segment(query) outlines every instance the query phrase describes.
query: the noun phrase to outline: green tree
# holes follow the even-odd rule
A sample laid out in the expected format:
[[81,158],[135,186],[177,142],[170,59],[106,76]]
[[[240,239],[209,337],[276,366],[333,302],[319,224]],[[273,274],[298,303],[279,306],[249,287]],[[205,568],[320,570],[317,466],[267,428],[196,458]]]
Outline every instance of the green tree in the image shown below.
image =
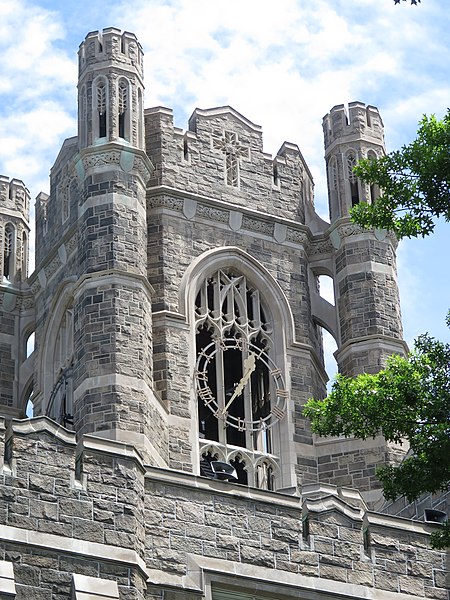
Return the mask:
[[377,160],[361,160],[355,170],[358,177],[370,184],[376,184],[383,191],[381,196],[374,204],[361,203],[352,209],[352,219],[364,227],[375,227],[393,230],[399,238],[406,237],[426,236],[434,230],[436,217],[443,217],[446,221],[450,221],[450,108],[442,120],[438,120],[434,115],[430,117],[424,116],[420,123],[416,138],[412,143]]
[[[353,378],[337,375],[331,392],[325,400],[310,399],[304,409],[305,416],[311,419],[313,431],[319,435],[352,436],[364,439],[382,434],[386,440],[398,443],[407,440],[410,447],[410,455],[398,466],[387,465],[379,468],[376,473],[382,483],[385,497],[392,500],[404,495],[411,501],[418,498],[424,493],[446,491],[450,484],[450,346],[434,339],[424,334],[416,342],[414,351],[406,358],[396,355],[389,358],[385,369],[376,374],[363,374]],[[450,525],[446,524],[441,531],[433,534],[432,543],[437,548],[450,547]]]
[[[354,378],[338,375],[327,398],[322,400],[310,399],[303,412],[311,421],[313,431],[321,435],[335,435],[354,436],[364,439],[381,434],[389,441],[397,442],[408,441],[410,448],[409,456],[398,466],[387,465],[379,468],[377,474],[382,483],[385,497],[392,500],[403,495],[411,501],[424,494],[450,490],[450,344],[443,343],[425,334],[416,339],[414,351],[408,357],[392,356],[383,370],[376,374],[362,374]],[[450,221],[449,179],[450,175],[450,109],[441,121],[433,117],[424,117],[419,125],[417,139],[409,145],[376,160],[361,160],[354,172],[367,183],[378,185],[382,192],[380,198],[371,205],[361,203],[352,210],[352,219],[366,228],[376,227],[393,230],[399,238],[429,235],[433,230],[437,216]],[[436,548],[450,547],[450,521],[432,536],[432,545]],[[450,312],[446,323],[450,328]]]

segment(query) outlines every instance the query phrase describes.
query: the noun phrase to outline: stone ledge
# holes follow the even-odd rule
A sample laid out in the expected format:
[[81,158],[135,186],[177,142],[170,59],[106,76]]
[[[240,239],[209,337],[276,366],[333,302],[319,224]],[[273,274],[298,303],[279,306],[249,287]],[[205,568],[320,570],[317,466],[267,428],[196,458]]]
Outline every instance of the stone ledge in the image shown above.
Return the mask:
[[45,533],[37,532],[5,525],[0,525],[0,540],[10,543],[22,545],[27,547],[31,546],[49,551],[65,553],[77,556],[83,556],[90,560],[97,560],[121,564],[138,569],[146,579],[148,576],[145,563],[142,559],[135,551],[115,546],[108,545],[96,542],[92,542]]
[[236,498],[267,503],[273,505],[280,506],[290,509],[294,508],[300,510],[301,497],[261,489],[244,486],[230,482],[210,479],[203,477],[180,471],[175,471],[153,467],[147,467],[146,478],[155,482],[199,490],[222,494]]
[[15,420],[11,421],[6,435],[8,440],[13,435],[29,435],[35,433],[47,433],[51,435],[67,445],[76,445],[75,433],[65,428],[49,418],[45,416],[40,416],[32,418],[20,420]]
[[3,599],[3,595],[5,595],[8,597],[15,598],[16,591],[15,586],[15,580],[13,568],[13,564],[10,562],[1,560],[0,563],[0,594]]
[[164,573],[158,570],[150,570],[148,583],[161,588],[183,590],[191,593],[206,594],[206,597],[212,597],[207,592],[213,583],[218,583],[229,586],[239,586],[240,591],[269,593],[275,597],[295,598],[304,597],[315,600],[325,596],[343,598],[354,598],[362,600],[417,600],[417,596],[405,593],[391,592],[358,584],[353,584],[302,575],[265,567],[261,567],[237,562],[194,555],[190,555],[188,562],[187,575],[181,576]]

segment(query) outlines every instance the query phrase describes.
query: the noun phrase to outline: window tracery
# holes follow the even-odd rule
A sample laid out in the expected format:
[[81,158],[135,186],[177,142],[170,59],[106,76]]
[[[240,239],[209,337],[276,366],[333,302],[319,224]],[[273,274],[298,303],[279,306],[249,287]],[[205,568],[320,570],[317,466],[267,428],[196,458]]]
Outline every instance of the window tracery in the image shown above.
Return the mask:
[[72,309],[67,309],[62,319],[55,342],[53,364],[53,388],[50,395],[46,413],[49,417],[66,427],[71,426],[73,422],[72,374],[73,370],[73,340],[74,314]]
[[[285,402],[288,394],[284,387],[281,370],[275,366],[271,357],[274,351],[272,326],[258,290],[252,287],[245,276],[235,271],[220,270],[204,281],[197,295],[195,305],[196,343],[197,358],[196,369],[198,415],[200,444],[207,453],[211,451],[211,442],[220,445],[228,463],[235,468],[240,483],[273,490],[275,477],[274,434],[285,414]],[[262,456],[271,457],[271,462],[255,464]]]
[[107,88],[105,79],[101,78],[96,82],[95,96],[96,108],[97,123],[97,127],[96,138],[105,138],[107,135]]
[[15,232],[14,228],[12,224],[8,223],[5,227],[4,234],[3,262],[3,278],[8,281],[12,281],[14,274],[14,258]]
[[118,134],[120,138],[128,139],[128,132],[127,121],[129,106],[129,100],[128,85],[125,79],[120,79],[118,87],[118,115],[119,117],[118,122],[119,126],[119,130]]
[[360,202],[359,187],[357,178],[354,172],[354,169],[357,163],[357,159],[355,151],[349,151],[347,154],[347,174],[350,187],[351,205],[354,206]]
[[225,161],[225,181],[228,186],[239,187],[240,180],[239,179],[239,165],[241,159],[250,159],[250,149],[239,141],[238,134],[230,131],[223,131],[221,137],[213,137],[212,142],[213,149],[219,150],[224,153]]

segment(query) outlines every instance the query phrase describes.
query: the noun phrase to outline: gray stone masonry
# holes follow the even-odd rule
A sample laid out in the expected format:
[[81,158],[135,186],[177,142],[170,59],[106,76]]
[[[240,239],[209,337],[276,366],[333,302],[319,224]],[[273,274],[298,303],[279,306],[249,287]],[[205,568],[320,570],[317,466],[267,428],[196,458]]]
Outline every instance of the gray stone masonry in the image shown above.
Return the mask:
[[[145,111],[146,148],[149,156],[156,168],[154,176],[148,184],[154,186],[162,185],[226,202],[233,206],[242,206],[265,213],[273,214],[305,223],[305,204],[312,201],[312,178],[298,147],[292,144],[284,144],[275,159],[263,152],[261,128],[254,124],[230,107],[223,107],[207,110],[196,110],[189,121],[189,131],[185,132],[173,127],[172,110],[159,107]],[[225,159],[227,149],[237,157],[239,175],[236,185],[227,185]],[[233,141],[227,142],[224,137],[227,133],[237,138]]]
[[[370,590],[400,592],[411,596],[447,600],[445,554],[430,550],[427,543],[431,526],[368,512],[357,492],[330,486],[304,486],[303,499],[237,485],[154,468],[145,469],[138,454],[130,447],[89,436],[77,447],[74,436],[44,417],[27,421],[13,421],[8,430],[0,423],[0,450],[6,444],[6,460],[0,474],[0,560],[12,562],[18,599],[69,600],[73,573],[116,581],[121,600],[140,600],[158,597],[159,590],[170,588],[178,600],[196,593],[203,598],[198,578],[202,569],[214,570],[219,563],[224,573],[233,570],[235,584],[250,567],[255,575],[273,584],[284,577],[312,577],[319,589],[328,580],[356,586],[353,593],[365,598]],[[203,565],[197,575],[188,579],[184,577],[194,563]]]

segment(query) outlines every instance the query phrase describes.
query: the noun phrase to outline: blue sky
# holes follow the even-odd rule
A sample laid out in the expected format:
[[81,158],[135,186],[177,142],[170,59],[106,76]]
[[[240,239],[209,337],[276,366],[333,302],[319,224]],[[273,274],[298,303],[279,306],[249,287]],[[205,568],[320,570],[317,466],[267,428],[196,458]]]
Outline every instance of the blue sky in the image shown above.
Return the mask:
[[[378,106],[385,125],[387,150],[392,150],[413,139],[422,113],[443,116],[450,102],[450,13],[446,0],[423,0],[419,6],[410,6],[409,1],[396,6],[391,0],[224,0],[64,0],[0,0],[0,174],[22,179],[29,187],[33,200],[40,191],[48,191],[48,174],[63,139],[76,134],[77,47],[89,31],[111,26],[135,32],[145,51],[146,107],[164,105],[175,109],[175,125],[186,129],[188,117],[196,107],[203,108],[229,104],[263,128],[265,151],[274,155],[285,140],[298,143],[314,175],[316,207],[321,216],[327,216],[325,171],[323,161],[322,118],[334,105],[358,100]],[[435,237],[401,243],[399,251],[399,278],[406,340],[411,346],[414,336],[426,331],[450,342],[444,319],[449,301],[448,264],[450,225],[440,224]]]

